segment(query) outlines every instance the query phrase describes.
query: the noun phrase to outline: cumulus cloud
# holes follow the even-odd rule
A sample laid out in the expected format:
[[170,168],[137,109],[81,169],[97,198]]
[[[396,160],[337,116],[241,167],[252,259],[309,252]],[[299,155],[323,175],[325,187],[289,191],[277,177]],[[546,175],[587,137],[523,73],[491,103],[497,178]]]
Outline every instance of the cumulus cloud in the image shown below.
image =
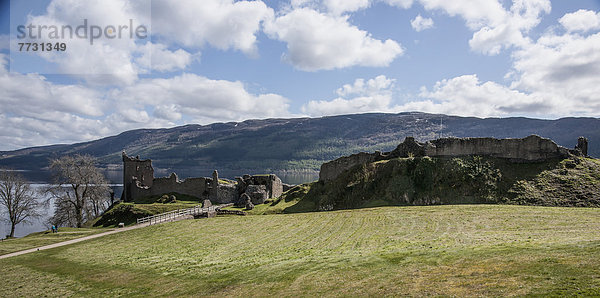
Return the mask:
[[526,34],[533,28],[538,25],[541,20],[541,15],[551,12],[551,4],[549,0],[514,0],[509,10],[505,9],[500,1],[496,0],[468,1],[470,0],[451,1],[435,0],[419,0],[423,5],[426,10],[440,10],[445,12],[451,16],[459,16],[463,18],[470,29],[474,32],[473,37],[469,42],[470,47],[475,51],[490,55],[496,55],[504,48],[525,46],[529,41]]
[[312,116],[335,115],[355,113],[374,112],[388,112],[397,110],[397,107],[391,106],[392,102],[392,90],[394,86],[394,80],[388,78],[382,75],[366,81],[363,79],[356,79],[354,83],[344,85],[335,92],[340,96],[331,100],[314,100],[310,101],[302,107],[302,112],[306,113]]
[[260,28],[261,22],[273,18],[274,11],[261,1],[208,0],[197,1],[193,0],[180,0],[176,1],[164,0],[154,0],[152,4],[152,20],[153,32],[160,35],[167,40],[184,46],[200,48],[207,44],[222,50],[233,49],[252,55],[256,54],[256,36]]
[[379,94],[383,92],[388,93],[393,86],[395,80],[390,79],[383,75],[380,75],[372,79],[366,81],[362,78],[356,79],[353,84],[345,84],[340,88],[335,91],[338,95],[343,97],[353,95],[366,96],[375,94]]
[[174,51],[169,50],[166,45],[158,43],[157,45],[149,42],[142,46],[141,46],[139,51],[143,54],[139,57],[135,58],[135,62],[141,67],[150,70],[155,70],[161,72],[169,72],[177,70],[182,70],[189,66],[192,60],[193,55],[182,49],[178,49]]
[[375,39],[367,32],[359,29],[349,23],[347,16],[332,16],[307,8],[298,8],[267,23],[264,31],[272,37],[287,43],[288,53],[283,58],[299,69],[308,71],[325,70],[355,66],[372,66],[379,67],[388,65],[397,57],[403,53],[402,47],[395,41],[389,39],[384,41]]
[[10,73],[6,68],[7,64],[5,55],[0,54],[0,60],[2,60],[2,69],[0,72],[0,102],[2,113],[21,115],[43,119],[51,119],[55,116],[52,111],[60,111],[80,114],[88,116],[99,116],[103,114],[104,105],[101,94],[94,90],[83,86],[73,85],[56,85],[46,80],[46,78],[37,74],[29,74],[25,75],[17,73]]
[[145,79],[134,85],[116,91],[110,96],[119,99],[119,104],[125,107],[134,107],[138,110],[143,110],[157,106],[154,114],[162,119],[173,120],[180,119],[184,113],[188,118],[193,118],[192,122],[205,124],[217,121],[234,121],[252,118],[260,118],[290,115],[288,99],[276,94],[252,94],[247,91],[241,81],[214,80],[194,74],[185,73],[181,75],[166,79]]
[[411,7],[414,1],[412,0],[384,0],[382,1],[388,4],[388,5],[397,7],[407,9]]
[[464,75],[455,78],[442,80],[436,83],[432,90],[423,87],[419,95],[420,99],[408,102],[401,106],[400,109],[406,111],[420,111],[436,113],[441,113],[465,116],[477,116],[481,117],[502,116],[513,114],[534,114],[545,115],[549,112],[552,112],[552,105],[548,103],[542,98],[536,95],[527,94],[493,82],[480,82],[477,75]]
[[[44,71],[50,73],[67,74],[91,80],[95,83],[128,84],[135,82],[140,71],[139,66],[133,62],[134,53],[143,50],[138,46],[148,41],[143,38],[136,43],[136,38],[131,38],[129,29],[120,32],[122,38],[118,38],[116,27],[126,24],[130,28],[130,20],[135,20],[134,27],[142,25],[147,26],[150,22],[149,6],[145,12],[139,6],[145,2],[141,0],[128,1],[120,0],[91,0],[83,2],[79,0],[53,0],[47,7],[46,12],[41,15],[28,15],[25,24],[35,24],[40,30],[45,25],[48,29],[38,37],[35,31],[28,42],[64,42],[67,46],[66,51],[62,52],[54,51],[41,51],[36,53],[42,58],[52,63],[55,68]],[[97,31],[110,26],[115,29],[114,38],[92,38],[97,32],[92,32],[91,26],[95,26]],[[59,29],[61,38],[57,39],[53,36],[51,28],[62,28],[68,25],[75,32],[74,37],[70,37],[69,30],[65,31]],[[77,38],[77,27],[87,27],[86,38]],[[144,36],[141,30],[139,36]],[[18,53],[14,48],[12,53]],[[12,46],[17,46],[15,42]],[[17,64],[15,69],[19,69]]]
[[424,87],[417,100],[410,101],[401,106],[401,110],[414,110],[470,116],[492,116],[525,115],[547,117],[586,116],[599,117],[600,106],[598,95],[600,91],[600,59],[600,33],[580,34],[594,30],[593,22],[581,21],[592,15],[584,11],[564,15],[559,21],[568,30],[561,34],[551,29],[536,40],[528,42],[512,52],[512,71],[505,77],[511,81],[507,86],[492,82],[480,82],[476,75],[466,75],[440,81],[430,90]]
[[[260,22],[273,17],[273,10],[260,1],[207,0],[201,1],[172,1],[160,0],[152,1],[152,15],[150,20],[149,0],[53,0],[43,15],[30,15],[27,24],[43,24],[60,26],[69,25],[73,28],[82,25],[85,19],[91,28],[91,24],[104,28],[110,26],[129,25],[130,20],[134,20],[134,26],[145,25],[149,34],[161,42],[152,44],[147,39],[116,38],[112,39],[104,38],[96,39],[90,46],[90,39],[67,39],[67,52],[44,52],[38,54],[43,58],[53,63],[56,68],[52,73],[69,74],[84,78],[93,83],[125,85],[133,84],[141,73],[147,73],[152,70],[166,72],[185,69],[191,62],[193,56],[182,48],[171,52],[166,45],[171,44],[188,47],[199,52],[204,46],[209,45],[222,50],[232,49],[241,51],[251,56],[257,54],[256,35],[260,30]],[[48,42],[56,42],[45,36],[39,41]]]
[[345,12],[352,12],[367,8],[370,4],[370,0],[323,0],[324,4],[329,11],[337,15],[343,14]]
[[433,20],[430,18],[424,18],[419,14],[410,22],[413,29],[418,32],[428,29],[433,28],[434,24]]
[[568,31],[579,31],[586,32],[592,30],[600,29],[600,14],[593,11],[581,9],[573,13],[568,13],[559,19],[560,24]]
[[312,116],[334,115],[369,112],[381,112],[394,113],[408,111],[416,111],[467,116],[490,117],[513,115],[548,115],[556,112],[556,103],[539,94],[533,94],[522,92],[494,82],[481,82],[476,75],[465,75],[439,81],[430,89],[423,87],[417,97],[400,104],[394,98],[394,80],[381,75],[369,80],[357,79],[351,84],[347,84],[336,90],[338,97],[330,100],[314,100],[310,101],[302,107],[302,112]]
[[185,73],[171,78],[161,79],[142,79],[131,85],[106,91],[78,85],[58,84],[50,82],[43,76],[36,74],[21,74],[8,72],[6,56],[0,53],[0,120],[3,124],[3,128],[0,132],[0,150],[7,150],[37,145],[78,142],[100,138],[127,130],[141,128],[154,128],[193,123],[207,124],[219,121],[237,121],[252,118],[260,118],[294,116],[289,111],[289,100],[279,95],[270,93],[254,94],[247,91],[243,83],[238,81],[214,80],[198,75]]
[[557,109],[563,114],[598,116],[600,109],[600,102],[597,95],[600,94],[600,77],[596,74],[600,73],[600,32],[586,36],[568,33],[561,35],[550,32],[539,38],[536,42],[513,53],[513,65],[515,80],[511,87],[536,93],[543,94],[549,98],[554,98],[558,102]]

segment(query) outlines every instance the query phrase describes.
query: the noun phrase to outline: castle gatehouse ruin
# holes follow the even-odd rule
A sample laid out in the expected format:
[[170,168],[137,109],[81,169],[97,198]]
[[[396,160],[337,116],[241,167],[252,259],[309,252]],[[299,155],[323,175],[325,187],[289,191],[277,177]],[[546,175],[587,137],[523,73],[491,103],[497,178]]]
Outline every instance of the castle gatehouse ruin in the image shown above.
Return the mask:
[[273,174],[265,175],[245,175],[241,177],[237,177],[235,181],[224,179],[219,179],[217,170],[213,172],[212,177],[187,178],[181,181],[174,172],[169,177],[155,178],[151,159],[142,160],[138,157],[130,157],[123,151],[123,189],[122,201],[129,202],[142,198],[152,196],[159,196],[168,193],[176,193],[193,196],[203,200],[209,200],[214,203],[224,204],[229,203],[238,203],[240,198],[249,199],[254,204],[262,204],[266,199],[279,197],[283,192],[283,184],[280,178]]
[[328,181],[334,179],[343,172],[355,166],[382,160],[409,156],[418,157],[426,156],[435,157],[483,156],[506,159],[516,162],[539,162],[551,159],[568,157],[572,155],[579,156],[587,156],[588,146],[588,139],[580,137],[574,149],[569,149],[558,145],[552,140],[535,135],[531,135],[525,138],[517,139],[473,138],[443,138],[422,143],[418,142],[412,137],[408,137],[392,151],[384,153],[377,151],[373,153],[367,153],[363,152],[339,158],[323,164],[319,174],[319,181]]

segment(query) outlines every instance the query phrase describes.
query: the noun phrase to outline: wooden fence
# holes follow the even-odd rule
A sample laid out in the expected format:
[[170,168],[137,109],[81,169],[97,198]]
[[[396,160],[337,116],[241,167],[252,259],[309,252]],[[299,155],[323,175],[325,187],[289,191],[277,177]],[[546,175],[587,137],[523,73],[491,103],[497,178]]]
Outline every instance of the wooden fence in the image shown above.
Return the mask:
[[199,205],[194,207],[186,209],[179,209],[155,215],[137,219],[137,224],[142,224],[149,223],[150,225],[155,224],[171,221],[183,216],[189,215],[196,216],[204,213],[208,213],[210,211],[216,211],[214,206],[203,208]]

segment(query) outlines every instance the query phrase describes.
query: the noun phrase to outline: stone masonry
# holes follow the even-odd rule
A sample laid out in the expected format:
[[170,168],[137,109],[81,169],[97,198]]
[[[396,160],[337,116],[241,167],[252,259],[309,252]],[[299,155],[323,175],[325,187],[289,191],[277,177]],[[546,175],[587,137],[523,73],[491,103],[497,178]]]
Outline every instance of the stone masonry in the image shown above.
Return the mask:
[[221,179],[224,183],[221,183],[216,170],[213,172],[212,177],[206,177],[188,178],[184,180],[180,180],[174,172],[169,177],[159,178],[155,178],[151,160],[149,159],[142,160],[137,155],[134,159],[123,152],[123,191],[122,200],[126,202],[130,202],[140,198],[151,196],[158,196],[167,193],[173,192],[197,197],[202,200],[210,200],[211,202],[220,204],[237,202],[242,194],[246,193],[247,190],[264,189],[264,195],[255,201],[263,201],[270,198],[279,197],[283,192],[283,184],[280,178],[275,175],[244,175],[243,178],[236,178],[236,181]]
[[474,156],[486,156],[506,159],[516,162],[537,162],[557,158],[564,158],[572,155],[587,156],[588,143],[586,138],[580,136],[576,149],[568,149],[558,145],[550,139],[543,138],[536,135],[532,135],[525,138],[517,139],[473,138],[443,138],[422,143],[418,142],[412,137],[408,137],[391,152],[383,153],[378,151],[374,153],[359,153],[344,157],[325,163],[321,167],[319,181],[328,181],[334,179],[343,172],[355,166],[382,160],[387,160],[393,158],[414,156],[415,157],[426,156],[437,157]]

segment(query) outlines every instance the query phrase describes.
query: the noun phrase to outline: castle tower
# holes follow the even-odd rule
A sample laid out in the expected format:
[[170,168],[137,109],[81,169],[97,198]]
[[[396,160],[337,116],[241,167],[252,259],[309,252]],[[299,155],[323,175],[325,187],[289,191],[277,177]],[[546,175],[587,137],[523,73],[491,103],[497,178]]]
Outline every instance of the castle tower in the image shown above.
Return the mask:
[[138,184],[143,187],[152,187],[154,177],[154,173],[151,161],[150,159],[140,160],[138,155],[134,158],[130,157],[123,151],[122,153],[123,163],[123,188],[124,186],[123,194],[121,200],[126,201],[132,201],[133,198],[131,193],[132,185]]
[[216,170],[214,170],[212,176],[212,183],[210,191],[209,198],[210,199],[214,201],[218,200],[218,194],[219,182],[218,171]]
[[583,156],[588,156],[588,142],[587,138],[583,137],[579,137],[577,146],[575,148],[580,150]]

